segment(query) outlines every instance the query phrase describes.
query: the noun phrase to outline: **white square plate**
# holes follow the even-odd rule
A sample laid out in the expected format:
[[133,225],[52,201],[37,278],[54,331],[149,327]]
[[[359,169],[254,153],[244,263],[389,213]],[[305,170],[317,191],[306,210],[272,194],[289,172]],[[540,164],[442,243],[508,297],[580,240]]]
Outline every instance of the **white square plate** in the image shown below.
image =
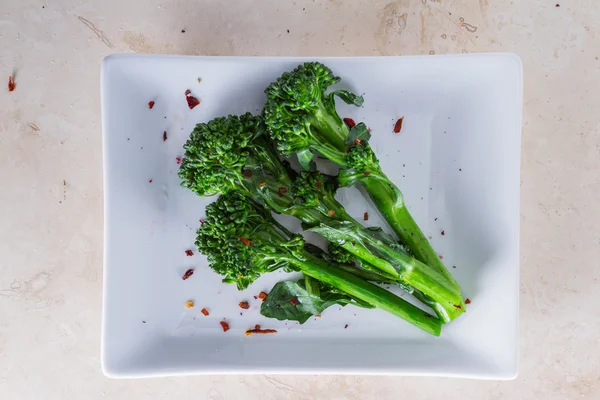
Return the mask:
[[[518,367],[519,185],[522,94],[522,67],[520,59],[511,53],[450,56],[351,58],[273,58],[118,55],[105,58],[102,68],[102,97],[105,199],[105,245],[102,365],[106,376],[131,377],[188,374],[245,373],[328,373],[425,375],[499,379],[515,378]],[[366,122],[373,130],[372,143],[386,173],[402,189],[411,212],[460,284],[471,303],[463,317],[444,327],[441,338],[434,338],[384,311],[333,307],[303,325],[263,318],[259,313],[260,301],[252,297],[286,277],[284,273],[273,273],[262,278],[245,291],[221,283],[202,255],[185,256],[185,250],[194,249],[195,231],[211,198],[199,198],[179,184],[177,159],[194,125],[222,115],[261,111],[264,100],[263,89],[282,73],[306,61],[322,61],[342,78],[342,85],[366,96],[363,108],[339,104],[340,116]],[[338,197],[358,220],[369,211],[368,225],[384,225],[377,213],[358,191],[346,188]],[[245,337],[244,330],[257,324],[279,330],[275,335]],[[202,103],[190,111],[184,93],[188,88]],[[394,121],[404,116],[402,132],[393,134]],[[197,268],[191,279],[182,280],[182,273],[191,267]],[[232,329],[224,333],[218,321],[227,319]],[[237,304],[246,299],[252,308],[242,311]],[[196,306],[187,310],[184,305],[191,298]],[[204,306],[211,311],[208,317],[199,313]]]

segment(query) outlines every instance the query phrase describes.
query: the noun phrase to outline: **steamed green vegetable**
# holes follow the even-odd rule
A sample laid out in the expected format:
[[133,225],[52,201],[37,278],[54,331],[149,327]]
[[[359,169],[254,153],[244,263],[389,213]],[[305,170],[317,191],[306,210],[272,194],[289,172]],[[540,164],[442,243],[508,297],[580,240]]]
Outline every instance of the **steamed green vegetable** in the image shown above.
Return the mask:
[[[400,239],[411,251],[418,260],[430,266],[443,275],[458,290],[460,289],[410,214],[406,207],[402,193],[387,177],[383,172],[376,157],[368,143],[370,134],[366,126],[361,122],[350,130],[337,113],[335,106],[335,96],[350,104],[361,105],[364,99],[346,91],[334,91],[326,93],[327,89],[341,80],[328,67],[316,62],[311,62],[299,66],[291,72],[287,72],[266,88],[267,101],[264,108],[264,114],[269,133],[273,139],[277,140],[278,149],[287,156],[297,153],[302,165],[308,168],[314,152],[318,152],[333,162],[346,168],[341,170],[338,178],[341,186],[349,186],[361,183],[381,213]],[[456,304],[464,309],[462,301]]]
[[200,195],[209,195],[234,191],[249,197],[276,212],[291,215],[300,219],[307,229],[320,234],[382,272],[384,276],[419,290],[445,310],[442,314],[444,321],[452,320],[462,313],[460,290],[448,279],[437,271],[413,258],[397,246],[390,245],[349,216],[341,204],[335,200],[336,183],[332,178],[315,171],[296,174],[286,165],[280,161],[275,151],[265,137],[263,119],[246,114],[240,117],[232,116],[215,119],[206,123],[197,125],[184,147],[186,151],[179,174],[184,185]]
[[230,282],[237,282],[239,287],[245,287],[263,274],[282,268],[289,271],[298,271],[359,301],[381,309],[399,317],[433,335],[439,335],[441,331],[441,321],[390,292],[317,257],[304,249],[305,242],[300,235],[291,234],[273,219],[269,213],[257,204],[237,192],[230,192],[221,196],[206,208],[206,217],[197,232],[196,244],[200,252],[208,257],[210,267]]

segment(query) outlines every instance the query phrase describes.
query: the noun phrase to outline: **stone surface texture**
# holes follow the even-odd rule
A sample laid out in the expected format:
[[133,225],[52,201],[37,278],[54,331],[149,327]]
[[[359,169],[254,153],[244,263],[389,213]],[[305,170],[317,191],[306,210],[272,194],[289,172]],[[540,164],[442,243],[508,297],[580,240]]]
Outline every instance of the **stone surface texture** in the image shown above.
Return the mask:
[[[215,400],[238,399],[397,399],[426,400],[559,399],[600,398],[600,310],[599,306],[600,206],[600,2],[593,0],[467,0],[329,1],[105,0],[0,0],[0,117],[0,386],[2,399],[106,399],[186,398]],[[521,373],[515,381],[504,382],[422,378],[331,376],[213,376],[134,380],[108,380],[100,370],[100,327],[103,241],[102,160],[99,80],[101,59],[108,54],[126,52],[201,55],[282,55],[357,56],[490,52],[507,51],[518,53],[524,62],[524,106],[521,189]],[[15,77],[16,91],[7,92],[8,75]]]

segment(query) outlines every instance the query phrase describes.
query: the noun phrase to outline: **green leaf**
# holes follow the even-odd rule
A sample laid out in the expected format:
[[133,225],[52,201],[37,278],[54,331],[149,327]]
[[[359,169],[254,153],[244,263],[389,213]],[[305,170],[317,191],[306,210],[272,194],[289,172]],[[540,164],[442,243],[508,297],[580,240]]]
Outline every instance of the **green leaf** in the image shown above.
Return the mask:
[[330,96],[332,95],[336,95],[337,96],[341,99],[347,104],[358,106],[362,106],[364,102],[364,98],[346,90],[338,90],[333,92],[332,92]]
[[[310,317],[320,314],[329,307],[336,304],[343,306],[350,304],[372,308],[370,305],[356,302],[349,296],[343,293],[338,292],[318,281],[312,280],[310,285],[318,285],[320,296],[308,293],[305,284],[305,280],[299,280],[297,281],[286,281],[278,282],[273,288],[261,306],[261,315],[270,318],[274,318],[280,320],[288,320],[297,321],[302,324],[307,321]],[[313,288],[313,293],[317,291]]]
[[314,154],[310,149],[305,149],[298,152],[297,153],[298,160],[302,168],[307,171],[314,170],[316,169],[316,165],[314,161],[313,162]]
[[350,129],[350,132],[346,139],[345,144],[348,145],[353,145],[357,139],[362,141],[366,141],[370,139],[371,135],[369,131],[367,126],[362,122]]

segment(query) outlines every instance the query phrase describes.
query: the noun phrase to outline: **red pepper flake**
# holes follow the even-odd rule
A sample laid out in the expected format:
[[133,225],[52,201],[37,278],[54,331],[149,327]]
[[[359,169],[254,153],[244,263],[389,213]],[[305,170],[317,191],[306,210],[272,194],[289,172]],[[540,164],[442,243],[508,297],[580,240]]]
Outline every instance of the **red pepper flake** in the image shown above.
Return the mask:
[[468,297],[465,301],[465,304],[471,304],[471,301]]
[[183,280],[186,280],[193,275],[195,269],[191,268],[187,270],[182,277]]
[[230,328],[228,322],[224,321],[220,321],[220,325],[221,325],[224,332],[227,332]]
[[239,307],[243,309],[249,309],[250,307],[249,303],[247,301],[243,301],[239,303]]
[[11,92],[15,90],[16,86],[16,85],[12,76],[9,76],[8,81],[8,91]]
[[244,243],[244,245],[249,246],[251,245],[251,241],[250,240],[246,238],[241,237],[238,239]]
[[355,121],[351,118],[344,118],[343,120],[345,124],[346,124],[349,129],[351,129],[356,125]]
[[328,213],[329,216],[332,217],[335,215],[335,211],[333,210],[329,210]]
[[445,231],[443,229],[441,232],[441,235],[445,235]]
[[261,329],[260,325],[256,324],[254,329],[250,329],[250,328],[245,331],[245,335],[248,336],[255,334],[272,334],[277,333],[277,330],[273,329]]
[[279,196],[283,196],[287,191],[287,189],[283,187],[280,187],[278,191],[279,195]]
[[404,117],[400,117],[396,122],[394,126],[393,132],[397,134],[398,133],[401,131]]
[[181,156],[177,156],[176,158],[176,162],[179,166],[180,165],[182,161],[182,157]]
[[363,141],[362,140],[357,138],[356,140],[355,138],[355,144],[359,146],[362,145]]
[[462,309],[462,306],[460,305],[453,305],[454,307],[458,309]]
[[263,301],[267,298],[268,294],[266,292],[262,291],[261,291],[258,297],[260,299]]
[[166,141],[167,139],[167,133],[165,130],[163,133],[163,141]]
[[255,300],[258,299],[258,296],[253,296]]
[[367,177],[371,175],[371,173],[369,172],[364,172],[364,174],[363,175]]
[[193,251],[188,249],[189,250],[185,250],[186,257],[187,256],[189,257],[194,255]]
[[152,109],[154,107],[155,103],[154,101],[150,101],[148,104],[149,109]]
[[348,324],[346,324],[344,328],[345,329],[349,328],[348,327]]
[[190,110],[194,108],[201,103],[200,102],[196,97],[195,97],[191,95],[191,91],[189,89],[185,91],[186,101],[187,99],[188,106]]
[[243,176],[247,178],[251,178],[253,175],[251,170],[243,170]]
[[321,189],[323,184],[321,181],[317,181],[316,184],[315,183],[317,189]]
[[290,301],[291,304],[295,306],[296,306],[298,302],[297,298],[292,298]]
[[372,132],[371,128],[368,128],[368,132],[371,133],[372,133]]
[[321,314],[317,314],[316,316],[317,318],[321,318]]
[[153,179],[149,179],[149,181],[147,182],[152,183],[153,181]]
[[266,184],[265,181],[261,181],[258,185],[260,187],[262,187]]
[[202,314],[206,316],[210,315],[209,314],[209,311],[205,308],[204,307],[201,311]]
[[556,8],[560,7],[560,4],[556,4],[555,7],[558,7]]
[[439,255],[439,259],[442,260],[443,260],[443,255]]
[[369,219],[369,215],[368,212],[365,212],[363,218],[364,221],[367,221]]

